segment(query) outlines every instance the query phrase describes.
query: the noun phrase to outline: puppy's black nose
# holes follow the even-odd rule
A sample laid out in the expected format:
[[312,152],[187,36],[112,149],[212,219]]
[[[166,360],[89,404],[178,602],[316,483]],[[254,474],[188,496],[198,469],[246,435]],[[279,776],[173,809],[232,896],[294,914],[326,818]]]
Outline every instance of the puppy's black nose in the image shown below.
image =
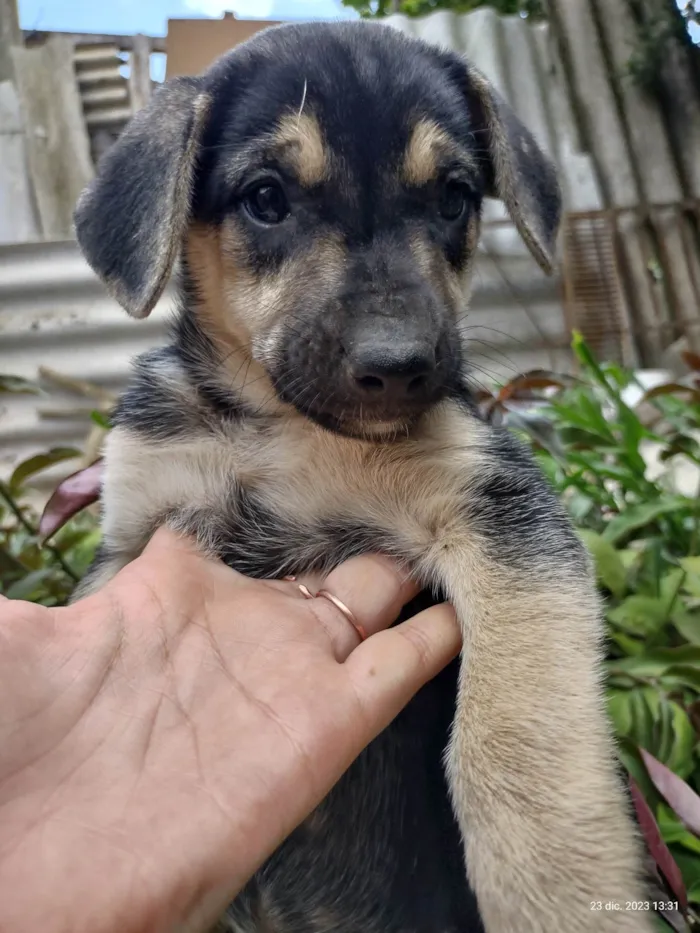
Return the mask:
[[420,342],[391,347],[373,344],[362,345],[355,348],[350,361],[350,371],[356,393],[370,400],[385,402],[402,402],[419,401],[429,386],[430,376],[435,369],[435,349]]

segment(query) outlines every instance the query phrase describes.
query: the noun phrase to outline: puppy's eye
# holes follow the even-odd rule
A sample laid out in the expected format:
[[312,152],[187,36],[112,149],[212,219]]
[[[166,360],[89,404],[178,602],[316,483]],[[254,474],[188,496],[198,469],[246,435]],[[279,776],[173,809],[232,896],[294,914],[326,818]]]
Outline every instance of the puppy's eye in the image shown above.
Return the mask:
[[461,217],[467,206],[469,195],[469,190],[466,185],[458,181],[451,180],[444,186],[439,205],[439,212],[444,219],[450,221],[456,221]]
[[289,206],[285,195],[279,184],[273,181],[265,181],[248,191],[243,200],[243,204],[248,212],[255,220],[268,225],[280,224],[289,214]]

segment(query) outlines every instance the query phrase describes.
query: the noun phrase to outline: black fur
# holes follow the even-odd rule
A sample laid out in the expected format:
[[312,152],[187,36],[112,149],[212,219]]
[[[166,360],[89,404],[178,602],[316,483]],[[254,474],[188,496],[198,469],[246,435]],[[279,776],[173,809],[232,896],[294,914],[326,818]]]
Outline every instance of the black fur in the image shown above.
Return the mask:
[[[474,415],[458,327],[462,311],[445,283],[448,273],[463,273],[468,261],[467,235],[495,181],[496,141],[471,93],[472,73],[458,58],[389,30],[364,24],[319,24],[268,30],[223,58],[205,76],[166,86],[115,147],[76,213],[77,235],[90,262],[132,314],[144,315],[157,300],[173,261],[166,243],[183,241],[187,224],[236,231],[238,266],[262,282],[324,241],[341,242],[346,258],[341,285],[331,293],[294,284],[278,351],[263,363],[278,397],[331,431],[352,434],[359,417],[415,422],[436,402],[450,397]],[[309,822],[300,827],[257,874],[230,909],[232,929],[319,933],[483,933],[478,908],[465,878],[460,835],[450,807],[442,763],[454,710],[456,662],[435,679],[358,759]],[[207,430],[229,432],[238,423],[255,424],[262,437],[272,422],[223,376],[223,355],[197,316],[203,293],[186,255],[182,260],[181,309],[169,348],[142,357],[114,418],[115,424],[160,441],[191,440]],[[277,577],[313,569],[328,570],[354,554],[400,549],[387,530],[349,522],[346,512],[292,525],[276,515],[255,489],[232,483],[228,499],[204,511],[201,502],[160,519],[195,535],[234,569],[254,577]],[[580,558],[572,533],[531,462],[507,436],[496,433],[487,454],[497,469],[471,485],[469,520],[499,561]],[[389,354],[421,339],[435,352],[434,367],[411,400],[358,401],[351,376],[358,346],[383,341]],[[332,151],[331,171],[314,187],[303,186],[280,158],[270,162],[267,136],[282,114],[302,110],[315,116]],[[404,185],[398,169],[416,118],[435,121],[455,145],[455,154],[426,185]],[[521,220],[544,230],[541,249],[547,251],[559,202],[556,180],[521,153],[513,158],[512,175],[532,216]],[[267,227],[250,220],[245,196],[262,173],[278,179],[292,208],[289,222]],[[449,178],[466,189],[464,213],[448,223],[434,209]],[[420,234],[444,268],[434,275],[417,266],[410,247]],[[551,512],[552,539],[531,545],[531,528]],[[532,139],[508,110],[508,131],[515,141]],[[441,596],[424,592],[406,614]],[[133,139],[148,137],[128,157]]]

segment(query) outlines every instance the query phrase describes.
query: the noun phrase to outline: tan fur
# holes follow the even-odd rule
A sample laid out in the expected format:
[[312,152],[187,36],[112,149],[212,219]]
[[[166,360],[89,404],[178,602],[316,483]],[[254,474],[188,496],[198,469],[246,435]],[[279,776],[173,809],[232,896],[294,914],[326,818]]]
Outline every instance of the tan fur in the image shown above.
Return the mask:
[[403,181],[409,185],[422,186],[435,179],[439,169],[439,155],[454,151],[455,145],[446,132],[435,123],[427,119],[421,119],[415,125],[405,151],[401,168]]
[[280,122],[272,140],[274,148],[290,161],[301,184],[308,187],[319,184],[327,178],[330,167],[330,154],[327,149],[320,126],[313,115],[306,113],[285,115]]
[[463,268],[457,272],[447,261],[441,251],[431,244],[425,234],[416,233],[410,238],[409,247],[415,264],[426,280],[430,281],[437,293],[442,296],[446,306],[451,310],[457,322],[461,325],[471,292],[474,255],[478,241],[480,227],[479,216],[475,213],[469,217],[465,241],[465,254],[466,258]]
[[264,438],[245,426],[234,435],[204,435],[188,444],[149,443],[121,428],[112,431],[106,453],[104,540],[121,554],[137,555],[162,512],[196,503],[217,507],[236,478],[261,491],[279,514],[302,523],[307,516],[334,513],[344,501],[355,518],[392,529],[402,540],[402,555],[418,567],[427,581],[438,576],[448,580],[450,595],[463,627],[464,655],[454,736],[448,763],[455,810],[465,836],[470,873],[488,933],[552,933],[566,917],[566,933],[600,933],[651,930],[647,920],[632,912],[600,913],[590,910],[591,900],[638,901],[637,850],[613,770],[613,755],[601,701],[598,603],[590,579],[549,567],[521,576],[486,561],[481,540],[455,513],[454,504],[466,479],[489,468],[489,462],[475,452],[485,428],[445,404],[433,413],[421,437],[388,448],[330,435],[304,419],[280,419],[278,429]]
[[469,218],[467,226],[466,247],[468,255],[471,260],[476,250],[480,233],[480,219],[477,213],[473,213]]
[[410,238],[409,247],[416,266],[425,278],[434,279],[436,271],[436,265],[443,269],[447,264],[442,256],[438,257],[437,252],[434,247],[431,246],[425,233],[422,230],[420,233],[416,233]]
[[193,225],[188,234],[185,247],[191,269],[197,281],[201,300],[198,305],[198,315],[219,351],[227,384],[242,391],[254,406],[269,411],[288,410],[277,399],[263,365],[276,350],[281,329],[288,323],[290,314],[300,305],[307,290],[313,290],[315,294],[329,294],[338,290],[343,278],[347,252],[339,238],[328,236],[317,239],[307,253],[284,265],[278,273],[257,277],[248,270],[247,246],[234,221],[228,221],[219,231],[202,225]]
[[[614,752],[609,736],[598,675],[601,659],[596,595],[590,581],[545,567],[525,576],[497,571],[481,554],[477,543],[464,536],[443,558],[446,575],[454,581],[458,574],[470,581],[452,594],[452,602],[463,623],[464,646],[453,741],[447,758],[452,800],[465,840],[470,880],[475,891],[486,930],[500,932],[565,930],[569,933],[651,930],[650,921],[625,908],[626,902],[641,897],[638,842],[634,837],[613,766]],[[621,913],[601,915],[590,909],[592,900],[620,903]]]
[[503,201],[519,233],[542,269],[549,275],[553,270],[554,257],[552,253],[553,244],[548,243],[541,227],[540,206],[533,191],[528,184],[524,184],[516,168],[516,148],[526,155],[530,152],[530,145],[524,135],[524,128],[515,119],[511,110],[494,91],[489,81],[474,67],[470,66],[470,77],[473,89],[478,96],[484,111],[488,132],[490,156],[493,164],[496,189],[493,193]]

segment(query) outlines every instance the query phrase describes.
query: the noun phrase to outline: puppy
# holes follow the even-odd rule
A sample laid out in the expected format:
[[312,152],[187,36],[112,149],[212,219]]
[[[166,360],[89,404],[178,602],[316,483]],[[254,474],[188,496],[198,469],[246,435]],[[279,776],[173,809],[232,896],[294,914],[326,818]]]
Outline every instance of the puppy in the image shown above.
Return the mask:
[[[555,172],[528,132],[481,74],[462,59],[375,23],[288,25],[267,30],[223,57],[201,77],[175,79],[159,89],[106,156],[76,210],[77,237],[88,260],[112,294],[134,318],[149,315],[180,257],[179,311],[169,345],[139,358],[106,447],[102,549],[78,595],[95,590],[139,554],[156,527],[164,523],[196,537],[204,550],[256,578],[328,570],[353,555],[378,550],[402,559],[433,595],[453,602],[463,632],[463,657],[428,686],[355,763],[314,815],[292,835],[235,901],[220,928],[243,933],[598,933],[652,930],[649,919],[625,908],[640,897],[638,846],[616,771],[600,676],[601,630],[598,601],[583,548],[527,452],[508,434],[481,423],[470,395],[465,343],[460,334],[484,197],[500,197],[536,260],[549,272],[561,212]],[[616,902],[618,912],[596,912],[593,901]]]

